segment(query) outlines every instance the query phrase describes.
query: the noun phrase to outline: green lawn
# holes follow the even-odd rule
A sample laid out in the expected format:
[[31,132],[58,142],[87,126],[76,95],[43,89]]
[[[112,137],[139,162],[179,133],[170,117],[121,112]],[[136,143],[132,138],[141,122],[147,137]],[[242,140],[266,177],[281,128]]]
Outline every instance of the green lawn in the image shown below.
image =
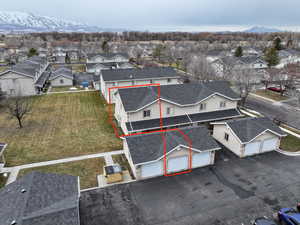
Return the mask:
[[285,96],[281,96],[281,94],[273,91],[267,90],[258,90],[253,94],[259,95],[263,97],[271,99],[275,101],[280,101],[285,100],[288,98]]
[[281,144],[280,148],[283,150],[293,152],[297,152],[299,151],[300,153],[300,139],[294,136],[290,135],[287,136],[283,138],[282,137]]
[[80,177],[80,188],[83,189],[90,188],[98,186],[97,179],[97,175],[102,174],[103,174],[103,167],[105,164],[105,162],[103,158],[96,158],[94,159],[90,159],[72,162],[59,164],[48,166],[33,168],[21,170],[19,173],[19,177],[23,176],[24,175],[33,171],[38,171],[42,172],[51,173],[66,174]]
[[6,183],[7,179],[7,178],[2,175],[4,174],[0,174],[0,188],[4,187]]
[[122,143],[120,139],[116,138],[112,127],[107,121],[107,106],[104,99],[96,92],[67,93],[65,94],[57,94],[34,97],[33,112],[24,120],[24,129],[19,129],[16,120],[11,118],[4,112],[0,112],[0,141],[8,144],[5,154],[7,166],[13,166],[37,162],[59,159],[69,157],[96,153],[122,149]]

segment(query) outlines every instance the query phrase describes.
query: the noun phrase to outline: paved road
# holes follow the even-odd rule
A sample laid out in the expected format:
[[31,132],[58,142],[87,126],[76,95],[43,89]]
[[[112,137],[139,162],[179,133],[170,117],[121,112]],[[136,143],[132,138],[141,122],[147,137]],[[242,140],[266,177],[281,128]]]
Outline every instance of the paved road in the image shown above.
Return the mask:
[[262,216],[272,216],[279,208],[296,206],[296,201],[300,201],[300,158],[284,156],[276,152],[267,153],[263,155],[240,159],[227,150],[222,150],[217,153],[215,166],[197,169],[188,174],[171,177],[160,177],[152,179],[83,192],[81,194],[80,205],[81,225],[131,225],[135,224],[140,225],[232,225],[250,224],[251,219]]
[[289,125],[298,129],[300,129],[300,111],[295,109],[287,104],[283,103],[273,103],[252,97],[249,97],[246,103],[246,107],[259,112],[268,117],[271,119],[277,118],[284,121]]

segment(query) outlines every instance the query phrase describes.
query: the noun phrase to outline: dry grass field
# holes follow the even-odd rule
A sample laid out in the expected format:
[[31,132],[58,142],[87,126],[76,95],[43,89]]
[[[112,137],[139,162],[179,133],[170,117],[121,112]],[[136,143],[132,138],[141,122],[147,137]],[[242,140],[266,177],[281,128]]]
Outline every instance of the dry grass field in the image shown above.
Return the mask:
[[55,94],[36,97],[33,98],[33,112],[24,120],[24,129],[19,129],[16,120],[11,118],[4,112],[0,112],[0,141],[8,144],[5,155],[8,166],[13,166],[50,160],[60,159],[69,157],[97,153],[122,149],[122,144],[120,140],[115,137],[112,127],[107,122],[107,113],[104,99],[100,97],[98,92],[83,92],[79,93]]
[[60,174],[61,173],[70,175],[79,176],[80,178],[80,188],[83,189],[90,188],[98,186],[97,179],[97,175],[102,174],[103,174],[103,167],[105,163],[104,159],[102,158],[97,158],[93,159],[88,159],[79,161],[64,163],[48,166],[39,167],[21,170],[19,173],[19,177],[23,176],[24,175],[33,171],[36,171],[48,173],[56,173]]

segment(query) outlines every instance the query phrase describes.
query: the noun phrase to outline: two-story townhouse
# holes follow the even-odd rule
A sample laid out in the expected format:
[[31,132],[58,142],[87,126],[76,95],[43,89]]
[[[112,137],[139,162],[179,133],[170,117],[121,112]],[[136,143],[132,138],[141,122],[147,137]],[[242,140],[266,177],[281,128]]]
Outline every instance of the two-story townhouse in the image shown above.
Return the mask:
[[118,62],[120,63],[114,62],[110,62],[106,63],[90,63],[86,64],[86,71],[89,73],[94,73],[95,75],[99,75],[102,70],[120,69],[126,69],[133,68],[135,67],[131,64],[127,62]]
[[237,107],[238,102],[240,98],[229,86],[227,82],[215,81],[196,84],[186,84],[168,85],[157,87],[144,87],[124,89],[119,89],[115,94],[115,118],[125,134],[144,131],[185,126],[196,126],[208,122],[229,119],[242,116]]
[[180,76],[177,71],[173,68],[169,67],[148,67],[146,68],[119,69],[111,70],[103,70],[100,75],[100,82],[101,90],[102,94],[108,103],[109,102],[114,103],[114,94],[118,88],[109,90],[110,88],[124,86],[129,86],[151,84],[158,84],[163,85],[180,84]]
[[17,64],[6,70],[0,73],[0,87],[3,92],[10,96],[19,95],[24,96],[35,95],[40,93],[44,86],[50,74],[50,72],[46,70],[49,65],[46,59],[42,57],[35,56],[35,57],[30,58],[21,63]]
[[290,49],[285,49],[287,50],[283,50],[279,51],[278,55],[280,59],[280,61],[276,68],[282,68],[287,65],[290,64],[296,63],[300,62],[300,52],[296,50]]
[[87,54],[87,63],[101,63],[118,62],[129,62],[129,56],[125,53],[98,53],[94,54]]

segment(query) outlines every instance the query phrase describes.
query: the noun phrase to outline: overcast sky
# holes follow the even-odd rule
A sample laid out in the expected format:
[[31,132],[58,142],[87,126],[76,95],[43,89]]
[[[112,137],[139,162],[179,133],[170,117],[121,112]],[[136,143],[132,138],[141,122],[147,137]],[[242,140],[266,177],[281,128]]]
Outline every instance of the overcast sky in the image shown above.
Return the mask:
[[275,0],[50,0],[10,0],[6,1],[2,0],[0,10],[33,12],[38,14],[72,20],[109,28],[126,27],[173,26],[188,26],[211,25],[257,25],[280,26],[291,26],[300,25],[300,0],[287,0],[283,1]]

